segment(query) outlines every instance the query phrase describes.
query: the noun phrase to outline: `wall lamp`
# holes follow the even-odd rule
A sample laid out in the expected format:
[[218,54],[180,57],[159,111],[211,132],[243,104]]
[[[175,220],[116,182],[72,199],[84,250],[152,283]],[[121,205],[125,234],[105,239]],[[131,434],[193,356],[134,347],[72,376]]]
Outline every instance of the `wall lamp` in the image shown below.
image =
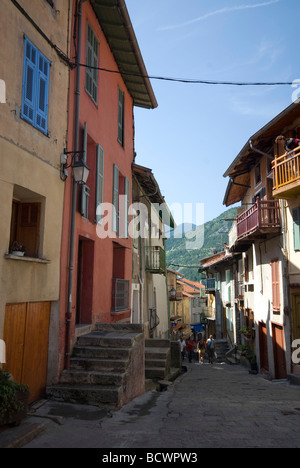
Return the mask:
[[[68,176],[68,168],[72,167],[73,176],[76,183],[82,185],[86,183],[90,170],[83,159],[78,156],[82,155],[85,151],[69,151],[69,152],[64,149],[64,153],[61,154],[60,165],[60,176],[61,180],[65,181]],[[69,154],[71,156],[71,160],[68,165],[68,158]]]

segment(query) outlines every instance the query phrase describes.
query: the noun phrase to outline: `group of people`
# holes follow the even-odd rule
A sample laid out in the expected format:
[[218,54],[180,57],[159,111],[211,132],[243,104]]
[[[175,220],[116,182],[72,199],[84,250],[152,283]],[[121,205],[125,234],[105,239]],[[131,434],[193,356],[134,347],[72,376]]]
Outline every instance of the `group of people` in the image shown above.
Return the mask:
[[203,364],[205,355],[207,355],[209,363],[212,365],[216,354],[216,344],[212,334],[206,341],[205,341],[201,333],[198,340],[196,344],[192,335],[185,342],[184,338],[180,338],[182,359],[183,361],[187,354],[190,363],[191,363],[196,352],[198,355],[199,364]]

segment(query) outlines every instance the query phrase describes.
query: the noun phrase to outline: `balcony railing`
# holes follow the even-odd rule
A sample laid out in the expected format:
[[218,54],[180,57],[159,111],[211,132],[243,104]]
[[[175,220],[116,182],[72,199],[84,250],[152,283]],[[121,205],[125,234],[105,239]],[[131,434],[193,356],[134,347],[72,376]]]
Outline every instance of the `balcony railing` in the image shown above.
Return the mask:
[[262,234],[278,232],[281,226],[280,219],[280,213],[278,200],[264,201],[258,200],[247,210],[237,218],[237,240],[253,236],[253,238]]
[[160,247],[154,247],[150,246],[152,247],[146,247],[146,270],[152,273],[157,273],[161,274],[166,272],[166,260],[165,251]]
[[202,285],[204,285],[206,291],[215,291],[216,289],[216,279],[214,278],[206,278],[208,279],[201,280]]
[[286,195],[290,196],[294,195],[298,195],[300,192],[300,147],[279,157],[276,157],[272,164],[273,168],[273,193],[274,197],[281,195],[281,199]]
[[113,279],[112,292],[112,312],[119,312],[124,311],[129,309],[129,298],[130,282],[129,280],[117,279]]

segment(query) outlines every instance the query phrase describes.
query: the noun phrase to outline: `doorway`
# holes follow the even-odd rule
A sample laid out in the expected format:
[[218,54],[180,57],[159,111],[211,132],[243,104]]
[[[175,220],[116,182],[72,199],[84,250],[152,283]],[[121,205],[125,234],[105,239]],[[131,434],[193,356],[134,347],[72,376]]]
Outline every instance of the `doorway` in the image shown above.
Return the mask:
[[267,327],[265,323],[261,322],[259,322],[259,337],[260,357],[260,368],[269,371],[268,348],[267,345]]
[[285,379],[287,376],[286,363],[285,350],[284,335],[284,331],[282,326],[274,323],[272,323],[273,348],[274,359],[275,373],[275,379]]
[[93,291],[93,286],[94,254],[94,242],[86,239],[79,239],[78,252],[77,281],[77,289],[76,312],[76,325],[85,324],[92,324]]
[[300,295],[293,295],[292,298],[292,311],[293,317],[292,332],[293,340],[295,340],[300,339]]

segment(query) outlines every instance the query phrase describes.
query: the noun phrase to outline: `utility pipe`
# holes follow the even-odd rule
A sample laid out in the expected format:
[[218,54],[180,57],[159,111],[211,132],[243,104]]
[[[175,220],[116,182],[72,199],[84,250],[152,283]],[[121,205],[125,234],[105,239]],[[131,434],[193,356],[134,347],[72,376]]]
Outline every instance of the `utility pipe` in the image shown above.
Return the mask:
[[[69,260],[68,299],[68,303],[66,317],[66,334],[65,357],[65,369],[70,369],[71,337],[72,311],[73,278],[74,262],[75,227],[76,207],[77,185],[73,177],[72,182],[72,207],[71,216],[70,239]],[[77,16],[78,24],[76,65],[77,69],[76,76],[75,105],[75,115],[74,138],[74,152],[79,151],[79,119],[80,97],[80,74],[81,68],[79,64],[81,63],[81,47],[82,25],[82,4],[87,0],[79,0]]]

